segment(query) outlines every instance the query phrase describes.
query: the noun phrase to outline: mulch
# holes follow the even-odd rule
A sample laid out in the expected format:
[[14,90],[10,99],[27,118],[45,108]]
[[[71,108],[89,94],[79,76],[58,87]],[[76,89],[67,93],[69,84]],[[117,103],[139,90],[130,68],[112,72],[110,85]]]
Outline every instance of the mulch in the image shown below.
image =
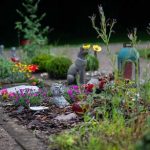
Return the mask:
[[71,107],[61,108],[56,107],[56,106],[51,104],[45,103],[44,106],[48,106],[49,108],[48,110],[40,111],[33,111],[26,108],[22,108],[22,107],[17,108],[14,106],[3,102],[2,107],[3,105],[4,110],[4,114],[5,113],[11,118],[16,118],[17,120],[17,124],[25,126],[28,130],[33,131],[37,135],[35,136],[39,138],[43,141],[48,144],[48,140],[49,136],[53,134],[57,134],[65,130],[66,130],[70,129],[74,127],[79,123],[83,121],[83,120],[82,116],[78,116],[75,118],[65,121],[56,120],[55,117],[56,117],[63,114],[66,115],[72,113],[73,113]]

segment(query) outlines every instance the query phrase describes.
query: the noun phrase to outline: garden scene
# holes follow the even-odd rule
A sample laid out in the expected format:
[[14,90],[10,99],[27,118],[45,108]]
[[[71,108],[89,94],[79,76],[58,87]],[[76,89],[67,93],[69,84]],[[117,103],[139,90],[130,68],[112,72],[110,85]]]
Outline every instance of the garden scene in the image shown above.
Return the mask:
[[[17,44],[6,46],[0,40],[0,137],[0,150],[150,150],[150,59],[150,48],[149,41],[139,37],[138,28],[134,27],[126,32],[126,36],[123,40],[117,39],[117,42],[112,42],[116,32],[115,28],[120,21],[107,16],[105,12],[106,3],[99,4],[95,5],[94,11],[87,17],[90,25],[90,30],[94,32],[95,40],[86,40],[82,42],[70,44],[66,43],[63,45],[49,43],[49,34],[56,31],[48,26],[43,26],[42,22],[48,14],[44,12],[40,15],[39,13],[42,0],[21,0],[21,7],[14,9],[17,15],[14,27],[18,39]],[[148,23],[145,30],[148,38],[150,32],[150,27]]]

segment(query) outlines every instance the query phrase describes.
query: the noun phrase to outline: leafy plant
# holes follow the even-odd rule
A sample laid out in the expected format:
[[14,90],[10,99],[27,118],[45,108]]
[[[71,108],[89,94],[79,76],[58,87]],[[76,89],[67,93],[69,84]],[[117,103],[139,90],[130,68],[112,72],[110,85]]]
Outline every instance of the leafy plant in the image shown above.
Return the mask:
[[11,75],[11,71],[13,67],[13,63],[8,60],[4,58],[0,57],[0,79],[3,79],[9,77]]
[[150,49],[148,48],[144,49],[138,49],[138,51],[140,55],[140,57],[142,57],[146,59],[150,59]]
[[99,62],[97,58],[93,55],[87,55],[86,60],[87,58],[87,62],[86,71],[93,71],[98,70],[99,66]]
[[24,2],[22,4],[25,10],[23,11],[25,12],[17,10],[17,12],[23,19],[22,23],[21,21],[16,22],[16,24],[15,28],[22,34],[24,39],[28,40],[28,43],[24,45],[23,49],[26,51],[28,56],[33,57],[37,51],[38,50],[42,48],[47,42],[47,38],[46,36],[48,32],[49,28],[48,26],[42,29],[41,23],[40,22],[42,21],[46,14],[45,13],[40,16],[37,15],[39,4],[40,0],[34,1],[36,0],[24,0]]
[[69,58],[60,56],[61,57],[54,57],[51,61],[47,62],[46,66],[48,73],[50,77],[50,78],[61,79],[65,79],[67,75],[67,70],[68,72],[69,67],[72,63],[72,62]]
[[38,65],[39,67],[39,71],[43,72],[46,71],[46,63],[52,59],[53,57],[53,56],[46,54],[40,54],[32,58],[32,63]]

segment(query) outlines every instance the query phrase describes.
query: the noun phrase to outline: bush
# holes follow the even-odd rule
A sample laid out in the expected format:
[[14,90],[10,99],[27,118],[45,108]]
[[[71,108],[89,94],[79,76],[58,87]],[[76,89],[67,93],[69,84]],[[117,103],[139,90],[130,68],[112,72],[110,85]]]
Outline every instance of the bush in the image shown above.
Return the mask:
[[4,79],[10,76],[12,72],[13,64],[13,63],[9,61],[4,58],[0,57],[0,79]]
[[87,59],[87,62],[86,71],[93,71],[98,70],[99,66],[99,62],[97,58],[93,55],[88,55],[86,59]]
[[69,67],[72,63],[72,61],[68,58],[60,56],[61,57],[54,57],[51,61],[47,62],[46,67],[50,78],[61,79],[65,79],[67,75],[67,70],[68,72]]
[[40,54],[40,55],[33,57],[32,62],[32,64],[35,64],[39,66],[39,71],[42,72],[46,71],[46,65],[47,61],[50,61],[53,57],[53,56],[46,54]]

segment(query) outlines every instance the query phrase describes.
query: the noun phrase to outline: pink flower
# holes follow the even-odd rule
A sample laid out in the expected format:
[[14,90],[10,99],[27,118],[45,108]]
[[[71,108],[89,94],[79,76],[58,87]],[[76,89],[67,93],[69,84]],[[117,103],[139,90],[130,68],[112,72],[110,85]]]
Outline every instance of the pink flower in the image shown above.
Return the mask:
[[5,95],[9,93],[8,92],[7,89],[3,89],[0,91],[1,95]]
[[9,93],[9,97],[14,97],[15,95],[15,93]]

